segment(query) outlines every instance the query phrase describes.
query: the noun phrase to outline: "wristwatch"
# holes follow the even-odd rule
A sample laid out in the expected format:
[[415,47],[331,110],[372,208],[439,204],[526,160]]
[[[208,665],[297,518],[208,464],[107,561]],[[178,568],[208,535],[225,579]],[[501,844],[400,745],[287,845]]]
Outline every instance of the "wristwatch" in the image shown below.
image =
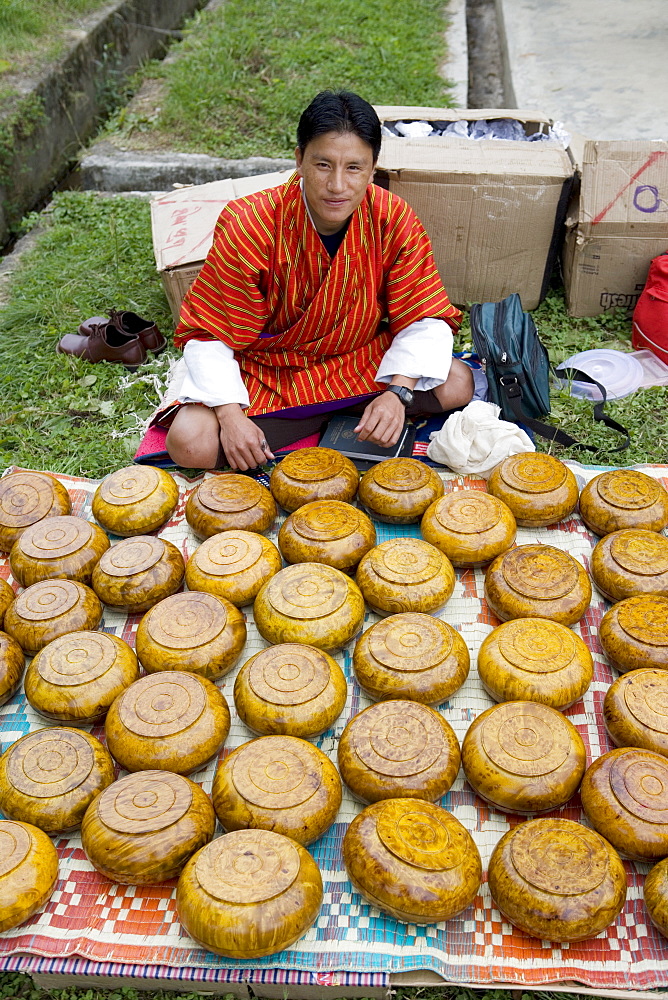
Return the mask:
[[404,407],[408,407],[412,404],[414,397],[413,391],[406,387],[397,385],[388,385],[385,391],[389,391],[397,395],[404,406]]

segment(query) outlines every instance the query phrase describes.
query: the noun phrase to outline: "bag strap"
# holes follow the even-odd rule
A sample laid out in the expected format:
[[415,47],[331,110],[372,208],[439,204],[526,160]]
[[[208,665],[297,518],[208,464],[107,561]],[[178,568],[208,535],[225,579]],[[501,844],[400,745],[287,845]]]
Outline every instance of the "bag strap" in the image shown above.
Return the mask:
[[[573,446],[594,454],[600,453],[601,449],[580,442],[559,428],[525,415],[522,408],[522,389],[517,377],[513,375],[502,375],[498,381],[499,391],[502,402],[502,409],[508,409],[516,422],[524,424],[536,433],[549,440],[557,442],[567,447]],[[624,450],[630,445],[630,435],[628,429],[606,414],[604,410],[607,394],[605,387],[587,373],[575,368],[561,369],[557,372],[552,368],[553,374],[558,378],[564,377],[592,384],[598,388],[602,398],[594,404],[593,416],[595,420],[603,423],[624,436],[624,441],[616,447],[604,449],[606,452]]]

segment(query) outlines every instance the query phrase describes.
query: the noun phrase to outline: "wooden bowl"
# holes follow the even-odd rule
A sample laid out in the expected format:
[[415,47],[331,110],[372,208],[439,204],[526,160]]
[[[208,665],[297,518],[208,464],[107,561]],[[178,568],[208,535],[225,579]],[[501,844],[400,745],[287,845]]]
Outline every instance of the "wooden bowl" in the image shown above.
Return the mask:
[[495,497],[478,490],[458,490],[447,494],[432,504],[424,514],[421,524],[421,532],[424,539],[434,545],[447,556],[454,566],[476,566],[486,564],[512,546],[516,536],[516,524],[514,516],[506,505]]
[[81,835],[83,849],[90,863],[105,877],[120,883],[141,885],[159,883],[178,876],[192,854],[212,839],[215,828],[215,816],[209,796],[195,783],[183,776],[159,770],[145,770],[123,777],[99,795],[87,811],[82,824]]
[[146,534],[158,529],[169,520],[177,505],[179,498],[178,486],[170,474],[160,468],[133,465],[114,472],[99,485],[92,499],[92,513],[101,526],[114,534],[126,537]]
[[606,693],[603,708],[603,716],[606,730],[615,746],[643,748],[668,757],[668,672],[657,668],[645,668],[625,673],[612,684]]
[[5,612],[16,596],[14,591],[10,584],[4,579],[0,578],[0,628],[2,628]]
[[49,899],[56,885],[58,877],[58,857],[55,847],[49,837],[39,829],[31,824],[0,820],[0,931],[6,931],[24,922],[42,907]]
[[616,604],[605,613],[599,627],[599,638],[604,651],[611,665],[621,672],[648,667],[668,669],[668,599],[660,596],[645,595],[626,599]]
[[359,485],[358,499],[374,518],[386,523],[405,524],[418,522],[428,507],[445,493],[443,483],[437,472],[416,459],[408,458],[396,458],[383,461],[375,465],[363,475]]
[[405,699],[431,705],[441,704],[460,688],[468,676],[470,664],[468,647],[457,630],[440,619],[417,613],[406,613],[391,616],[373,625],[363,633],[356,643],[353,656],[353,668],[360,687],[374,700]]
[[355,497],[359,483],[359,473],[352,461],[333,449],[314,447],[310,447],[291,452],[273,468],[270,479],[270,490],[275,499],[286,511],[291,512],[307,503],[318,500],[337,500],[349,502]]
[[345,675],[335,660],[322,650],[304,644],[288,643],[269,647],[255,654],[243,665],[236,678],[234,688],[234,699],[239,717],[252,731],[261,735],[287,735],[304,738],[318,735],[330,728],[342,712],[346,702],[348,690]]
[[247,632],[244,616],[237,607],[226,600],[213,594],[191,591],[167,597],[147,612],[141,620],[137,629],[135,645],[141,665],[147,673],[169,670],[188,671],[213,680],[225,675],[235,666],[246,640]]
[[54,640],[36,654],[27,670],[24,685],[27,700],[36,711],[44,717],[75,726],[92,724],[103,719],[114,699],[140,676],[136,653],[127,643],[112,634],[90,631],[81,631],[62,636]]
[[268,489],[250,477],[239,474],[225,473],[216,475],[203,481],[188,497],[185,510],[186,519],[197,536],[203,539],[227,530],[241,530],[265,533],[271,528],[277,513],[276,503]]
[[27,587],[42,580],[61,579],[71,579],[90,585],[93,570],[102,555],[111,546],[108,537],[97,525],[78,517],[65,515],[46,519],[26,528],[14,544],[10,554],[10,563],[13,575],[21,585]]
[[603,596],[613,603],[631,597],[646,594],[668,597],[668,537],[653,531],[637,529],[623,529],[611,533],[601,538],[594,548],[591,558],[591,573],[596,586]]
[[72,507],[68,491],[55,477],[43,472],[21,471],[12,473],[0,479],[0,551],[9,552],[16,541],[25,529],[45,518],[70,514]]
[[582,618],[591,601],[592,591],[590,579],[583,566],[567,552],[549,545],[527,544],[516,547],[497,557],[487,570],[485,581],[485,597],[490,608],[501,621],[519,618],[546,618],[566,626],[574,624]]
[[574,474],[565,464],[552,455],[536,452],[512,455],[506,458],[494,469],[487,483],[489,492],[504,502],[511,510],[519,526],[540,527],[555,523],[569,516],[576,508],[578,501],[578,486]]
[[191,673],[172,671],[150,674],[141,678],[124,691],[113,703],[106,717],[105,730],[108,749],[122,767],[131,772],[141,771],[147,768],[170,771],[180,774],[188,774],[201,768],[219,752],[227,736],[230,726],[230,714],[225,696],[211,681]]
[[274,543],[259,533],[242,530],[226,530],[207,539],[198,547],[188,561],[185,570],[186,584],[190,590],[208,592],[239,607],[253,603],[261,587],[283,567],[281,556]]
[[587,527],[594,533],[602,536],[626,528],[661,531],[668,526],[668,491],[654,478],[634,469],[616,469],[601,474],[590,481],[584,488],[580,497],[580,514]]
[[569,628],[547,619],[525,618],[504,623],[493,630],[484,640],[480,647],[477,662],[478,672],[484,688],[497,702],[518,701],[532,701],[539,702],[561,711],[571,706],[588,690],[593,677],[593,660],[589,649],[580,637]]
[[376,543],[376,534],[374,526],[366,514],[346,503],[330,500],[306,503],[287,518],[279,530],[278,545],[283,556],[288,563],[317,562],[329,565],[344,572],[353,572],[361,559]]
[[265,736],[242,745],[227,756],[220,765],[214,779],[212,793],[214,808],[223,828],[227,831],[251,828],[271,830],[289,837],[305,846],[319,838],[334,823],[342,798],[341,781],[334,765],[324,753],[308,741],[289,736]]
[[270,643],[299,642],[331,652],[347,644],[361,628],[364,616],[364,600],[358,586],[346,575],[331,567],[315,563],[299,563],[283,569],[263,586],[256,597],[253,611],[255,623],[261,635]]
[[402,700],[393,700],[374,704],[355,715],[347,724],[340,738],[338,748],[338,766],[343,780],[356,798],[366,803],[395,798],[414,798],[434,802],[449,790],[458,773],[461,759],[459,744],[452,728],[438,712],[424,704]]
[[280,952],[298,940],[317,919],[323,896],[322,878],[316,863],[306,849],[288,838],[267,830],[240,830],[229,833],[207,845],[189,860],[178,882],[176,893],[176,903],[179,919],[189,935],[206,950],[231,958],[252,959]]
[[177,547],[168,541],[154,536],[137,536],[119,542],[106,551],[93,571],[92,586],[99,598],[107,605],[134,613],[145,611],[180,589],[184,578],[185,568],[183,557]]
[[647,911],[653,924],[664,936],[668,937],[668,878],[667,874],[668,864],[668,859],[661,859],[646,876],[643,889],[644,900]]
[[13,695],[17,689],[25,666],[25,658],[23,650],[17,641],[4,632],[0,632],[0,705],[4,705]]
[[614,921],[625,904],[627,887],[624,867],[617,853],[605,839],[590,829],[569,819],[543,818],[526,821],[510,830],[499,840],[490,858],[488,873],[489,888],[496,906],[510,922],[528,934],[543,940],[559,941],[579,941],[596,936]]
[[481,883],[482,867],[479,852],[471,835],[454,815],[429,802],[399,798],[383,800],[370,805],[354,818],[343,838],[343,857],[349,879],[356,890],[374,906],[402,921],[424,924],[447,920],[465,910],[475,899]]
[[505,812],[524,814],[546,812],[561,807],[575,794],[585,771],[586,755],[583,740],[571,722],[555,709],[540,703],[528,701],[505,702],[491,707],[476,718],[467,731],[462,746],[462,765],[469,784],[481,798]]
[[626,747],[610,751],[595,760],[585,772],[580,792],[583,808],[592,826],[624,856],[641,861],[655,861],[668,855],[668,762],[664,756],[642,749]]
[[455,581],[454,569],[448,558],[434,546],[420,539],[406,537],[390,539],[378,545],[365,555],[357,568],[356,581],[370,608],[380,615],[407,612],[421,612],[434,614],[444,606],[453,593]]
[[84,584],[67,580],[37,582],[17,596],[5,613],[4,627],[6,632],[15,639],[28,654],[33,654],[61,635],[76,631],[96,629],[102,617],[102,606],[96,594]]
[[50,727],[27,734],[11,745],[0,757],[0,809],[8,818],[30,823],[52,835],[70,832],[78,828],[89,805],[115,779],[113,762],[106,748],[94,737],[85,732],[65,727]]

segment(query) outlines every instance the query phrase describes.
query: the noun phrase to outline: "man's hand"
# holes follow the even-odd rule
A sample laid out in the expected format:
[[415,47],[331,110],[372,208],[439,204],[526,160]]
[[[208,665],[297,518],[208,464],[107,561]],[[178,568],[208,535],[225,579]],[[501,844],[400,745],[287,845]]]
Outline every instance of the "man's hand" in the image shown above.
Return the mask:
[[244,471],[257,467],[274,458],[262,430],[245,415],[238,403],[219,405],[214,408],[220,427],[220,442],[228,462],[233,469]]
[[375,398],[368,404],[360,421],[354,429],[359,441],[367,440],[382,447],[390,448],[398,441],[405,422],[405,407],[395,393],[385,392]]

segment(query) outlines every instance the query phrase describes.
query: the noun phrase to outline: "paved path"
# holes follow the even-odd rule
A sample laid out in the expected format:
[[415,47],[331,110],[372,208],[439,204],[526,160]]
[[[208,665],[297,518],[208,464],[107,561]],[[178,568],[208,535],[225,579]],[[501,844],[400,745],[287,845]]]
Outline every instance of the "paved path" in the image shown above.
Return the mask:
[[568,129],[596,139],[668,138],[668,0],[496,0],[500,26],[506,50],[505,98],[508,107],[535,108],[564,123]]

